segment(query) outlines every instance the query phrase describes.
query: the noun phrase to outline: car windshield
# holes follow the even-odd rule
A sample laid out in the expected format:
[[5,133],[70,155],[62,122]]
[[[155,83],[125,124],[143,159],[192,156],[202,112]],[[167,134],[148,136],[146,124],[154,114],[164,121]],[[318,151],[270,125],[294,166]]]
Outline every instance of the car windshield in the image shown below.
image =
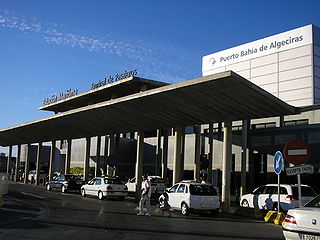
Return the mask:
[[153,183],[166,183],[164,179],[162,178],[151,178],[150,182]]
[[191,184],[190,187],[190,194],[193,195],[217,195],[217,193],[213,186],[211,185],[206,185],[196,184],[198,185]]
[[318,195],[318,196],[306,204],[305,207],[313,207],[320,208],[320,195]]
[[104,180],[105,184],[122,184],[122,183],[119,179],[105,178]]
[[[305,197],[315,197],[316,195],[316,194],[312,188],[310,187],[305,186],[301,186],[301,195]],[[298,199],[298,188],[297,186],[293,186],[292,188],[293,196]]]
[[66,181],[67,180],[80,180],[80,177],[76,175],[64,175]]

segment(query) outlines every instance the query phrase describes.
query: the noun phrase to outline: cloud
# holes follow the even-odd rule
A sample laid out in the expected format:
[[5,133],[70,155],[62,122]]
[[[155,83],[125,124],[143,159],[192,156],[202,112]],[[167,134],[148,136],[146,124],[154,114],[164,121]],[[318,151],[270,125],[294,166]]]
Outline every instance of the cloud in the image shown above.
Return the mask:
[[[67,32],[56,23],[44,24],[40,23],[36,18],[26,19],[25,17],[17,16],[7,10],[0,10],[0,27],[10,29],[14,29],[33,36],[44,41],[48,44],[81,49],[95,53],[106,54],[122,58],[131,59],[130,62],[138,63],[148,69],[152,69],[153,71],[162,72],[161,74],[149,73],[153,76],[161,78],[156,80],[159,80],[173,82],[180,81],[183,72],[181,70],[181,65],[194,65],[190,59],[176,49],[169,49],[165,46],[152,47],[151,43],[145,43],[141,41],[125,40],[126,38],[119,39],[119,37],[109,35],[102,38],[94,37],[72,32]],[[171,61],[166,60],[171,58]]]

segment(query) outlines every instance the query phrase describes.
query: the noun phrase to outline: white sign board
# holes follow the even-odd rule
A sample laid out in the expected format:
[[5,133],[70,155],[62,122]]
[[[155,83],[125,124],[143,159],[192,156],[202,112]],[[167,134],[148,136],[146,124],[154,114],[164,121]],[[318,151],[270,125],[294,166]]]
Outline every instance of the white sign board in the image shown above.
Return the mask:
[[239,62],[266,55],[302,46],[312,43],[312,25],[308,25],[306,26],[289,31],[265,38],[258,40],[222,51],[205,56],[202,59],[202,70],[203,76],[209,75],[211,70],[222,67]]
[[298,175],[298,174],[307,173],[312,174],[314,171],[314,169],[312,165],[302,165],[293,167],[286,168],[286,170],[287,176]]

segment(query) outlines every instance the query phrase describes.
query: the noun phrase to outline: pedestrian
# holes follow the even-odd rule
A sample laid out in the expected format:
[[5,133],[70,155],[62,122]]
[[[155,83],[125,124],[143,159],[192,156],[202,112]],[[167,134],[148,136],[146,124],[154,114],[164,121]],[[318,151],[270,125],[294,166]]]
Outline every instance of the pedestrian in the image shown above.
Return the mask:
[[[151,192],[151,184],[149,180],[148,179],[148,175],[143,175],[143,179],[141,191],[141,198],[139,204],[140,212],[136,215],[140,216],[144,215],[147,216],[151,216],[151,208],[150,204]],[[146,205],[146,209],[147,211],[145,214],[144,209],[144,205]]]
[[171,217],[170,207],[171,209],[171,207],[169,203],[168,204],[169,198],[169,197],[167,193],[165,191],[159,198],[159,207],[161,211],[162,215],[164,215],[164,212],[167,211],[168,211],[168,217]]

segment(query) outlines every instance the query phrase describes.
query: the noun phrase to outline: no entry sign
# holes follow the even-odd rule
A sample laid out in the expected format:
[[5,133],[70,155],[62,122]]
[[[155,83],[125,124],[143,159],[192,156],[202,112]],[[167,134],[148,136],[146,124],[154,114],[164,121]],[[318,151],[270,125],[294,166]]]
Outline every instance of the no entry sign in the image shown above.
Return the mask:
[[310,153],[310,149],[308,144],[301,140],[295,139],[296,140],[289,141],[286,145],[283,152],[284,152],[284,156],[285,160],[286,160],[292,164],[296,165],[300,165],[307,162],[309,158]]

